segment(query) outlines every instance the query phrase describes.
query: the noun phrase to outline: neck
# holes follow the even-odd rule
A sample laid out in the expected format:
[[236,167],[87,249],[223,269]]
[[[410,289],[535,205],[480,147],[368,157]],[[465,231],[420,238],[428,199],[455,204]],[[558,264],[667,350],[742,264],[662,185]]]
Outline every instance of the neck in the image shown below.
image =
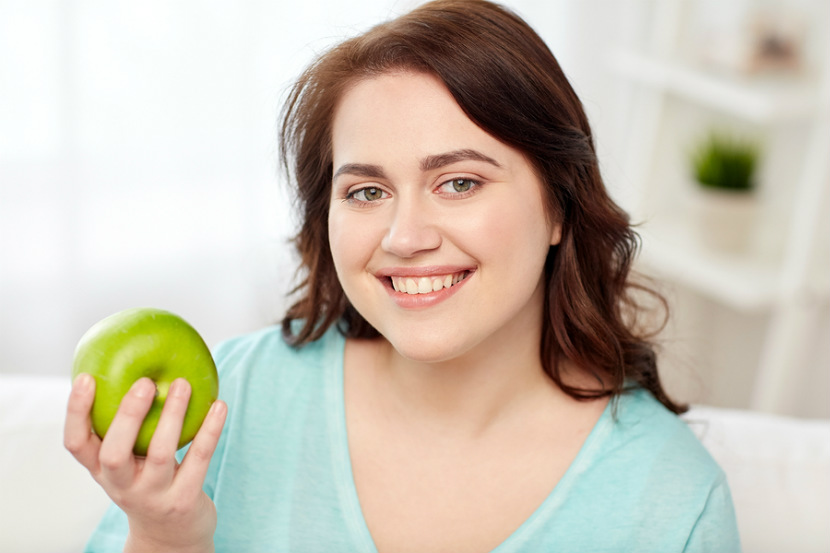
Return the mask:
[[378,396],[384,404],[384,410],[392,416],[402,417],[430,432],[462,434],[472,437],[483,433],[522,408],[541,400],[549,400],[551,396],[565,396],[544,372],[539,357],[540,329],[520,327],[507,336],[498,336],[453,359],[427,363],[402,357],[385,339],[377,340],[373,364],[377,375]]

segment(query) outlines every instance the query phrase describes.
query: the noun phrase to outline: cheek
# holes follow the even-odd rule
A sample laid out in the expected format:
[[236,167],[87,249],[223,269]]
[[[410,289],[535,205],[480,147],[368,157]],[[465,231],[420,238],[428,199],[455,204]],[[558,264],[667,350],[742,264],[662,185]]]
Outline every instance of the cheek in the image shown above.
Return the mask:
[[343,217],[335,210],[329,212],[328,227],[329,244],[333,261],[339,276],[344,265],[348,265],[348,261],[352,254],[349,249],[349,245],[351,241],[348,235],[348,226],[344,224]]
[[462,231],[466,241],[478,244],[483,254],[488,253],[496,257],[512,262],[525,264],[540,257],[543,261],[547,255],[550,244],[552,231],[541,204],[535,205],[531,202],[500,201],[491,203],[486,210],[482,210],[470,217],[457,217],[455,225]]
[[328,228],[330,248],[336,271],[341,279],[348,274],[348,271],[363,268],[371,257],[378,241],[376,237],[377,230],[372,218],[353,213],[346,212],[333,209],[329,214]]

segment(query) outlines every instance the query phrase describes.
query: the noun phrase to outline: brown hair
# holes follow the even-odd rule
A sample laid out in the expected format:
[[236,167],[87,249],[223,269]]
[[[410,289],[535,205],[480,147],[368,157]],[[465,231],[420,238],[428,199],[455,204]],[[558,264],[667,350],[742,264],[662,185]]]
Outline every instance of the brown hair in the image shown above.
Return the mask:
[[[299,296],[282,321],[286,340],[297,346],[316,340],[334,324],[348,337],[375,337],[379,334],[349,303],[337,279],[329,245],[327,224],[332,172],[331,126],[336,106],[345,89],[358,80],[394,70],[424,71],[441,79],[466,115],[486,132],[526,154],[545,186],[548,213],[562,225],[561,243],[550,250],[546,264],[546,306],[539,354],[546,373],[571,397],[585,399],[618,395],[632,382],[644,387],[673,412],[680,413],[686,409],[668,398],[659,381],[651,335],[637,328],[635,317],[642,311],[634,295],[641,291],[650,294],[666,307],[661,295],[630,280],[629,272],[640,242],[625,213],[610,199],[601,177],[588,121],[580,102],[556,60],[541,38],[518,16],[499,5],[479,0],[436,0],[340,44],[318,58],[300,77],[285,103],[279,147],[285,169],[296,181],[297,202],[302,224],[294,241],[301,256],[302,281],[295,291]],[[597,378],[598,389],[577,388],[562,381],[559,360],[567,359]]]

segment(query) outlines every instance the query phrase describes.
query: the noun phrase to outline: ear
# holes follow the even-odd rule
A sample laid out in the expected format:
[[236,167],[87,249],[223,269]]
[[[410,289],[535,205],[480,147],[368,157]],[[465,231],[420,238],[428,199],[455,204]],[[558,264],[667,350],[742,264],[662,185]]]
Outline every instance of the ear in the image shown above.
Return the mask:
[[561,240],[562,234],[562,227],[561,223],[557,223],[552,226],[551,238],[550,245],[554,246],[559,244]]

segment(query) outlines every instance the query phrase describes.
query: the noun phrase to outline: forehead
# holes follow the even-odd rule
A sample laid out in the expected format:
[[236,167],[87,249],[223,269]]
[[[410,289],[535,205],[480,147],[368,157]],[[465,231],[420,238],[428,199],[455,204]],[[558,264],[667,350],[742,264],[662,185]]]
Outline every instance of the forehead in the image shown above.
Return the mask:
[[505,155],[510,148],[486,132],[469,119],[440,79],[430,74],[409,72],[395,72],[357,81],[343,95],[335,111],[332,128],[332,143],[334,162],[373,161],[380,162],[385,155],[399,156],[404,152],[415,159],[442,152],[463,149],[485,150]]

